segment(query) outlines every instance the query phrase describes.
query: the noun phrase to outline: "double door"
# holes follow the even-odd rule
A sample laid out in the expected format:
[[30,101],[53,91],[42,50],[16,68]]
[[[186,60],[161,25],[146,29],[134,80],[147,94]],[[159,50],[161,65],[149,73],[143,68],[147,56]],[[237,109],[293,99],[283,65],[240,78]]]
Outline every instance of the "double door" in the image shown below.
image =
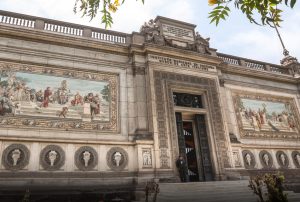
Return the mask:
[[194,181],[209,181],[213,180],[213,173],[210,152],[209,144],[205,119],[205,115],[201,114],[195,114],[193,120],[186,121],[182,119],[182,112],[176,112],[176,121],[178,137],[179,153],[184,156],[186,164],[186,173],[189,181],[193,182]]

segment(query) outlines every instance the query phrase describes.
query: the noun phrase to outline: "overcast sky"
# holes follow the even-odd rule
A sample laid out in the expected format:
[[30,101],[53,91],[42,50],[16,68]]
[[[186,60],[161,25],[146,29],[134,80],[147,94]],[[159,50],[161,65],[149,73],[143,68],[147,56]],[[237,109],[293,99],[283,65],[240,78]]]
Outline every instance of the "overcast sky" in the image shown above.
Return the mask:
[[[205,38],[210,37],[210,46],[217,49],[220,52],[272,63],[278,64],[283,55],[281,46],[275,30],[268,27],[259,26],[249,23],[245,16],[242,15],[241,11],[237,11],[233,9],[231,15],[226,22],[221,22],[217,28],[214,24],[209,24],[208,13],[213,8],[207,5],[207,0],[145,0],[145,6],[135,0],[127,0],[117,13],[113,15],[114,23],[111,29],[117,31],[129,33],[133,31],[138,31],[140,27],[144,22],[154,18],[158,15],[175,19],[191,23],[197,25],[196,30]],[[0,0],[0,9],[10,11],[64,21],[98,27],[105,27],[99,22],[100,15],[95,19],[90,22],[88,18],[81,18],[81,14],[73,14],[73,7],[75,0]],[[300,59],[300,1],[293,10],[287,8],[283,15],[284,21],[280,30],[284,42],[291,55]]]

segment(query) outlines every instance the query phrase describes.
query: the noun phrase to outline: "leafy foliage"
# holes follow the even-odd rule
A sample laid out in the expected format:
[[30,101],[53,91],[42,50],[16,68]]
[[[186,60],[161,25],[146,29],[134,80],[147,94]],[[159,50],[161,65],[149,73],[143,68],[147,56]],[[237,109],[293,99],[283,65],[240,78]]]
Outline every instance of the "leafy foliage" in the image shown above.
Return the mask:
[[[221,19],[225,20],[229,14],[230,10],[228,6],[230,3],[234,3],[235,8],[241,10],[243,14],[245,14],[249,21],[256,24],[261,25],[268,25],[272,27],[275,25],[278,26],[282,20],[281,16],[282,10],[277,7],[284,4],[289,7],[293,8],[295,5],[297,0],[208,0],[209,5],[216,5],[216,7],[209,13],[209,17],[212,23],[218,24]],[[260,23],[254,18],[257,13],[260,18]]]
[[[242,11],[244,15],[248,18],[250,22],[260,25],[265,25],[267,24],[273,27],[274,25],[278,26],[282,20],[281,16],[282,10],[277,7],[283,5],[293,8],[295,5],[297,0],[207,0],[210,6],[217,5],[209,14],[209,18],[211,19],[211,23],[219,24],[220,20],[226,20],[226,19],[231,11],[228,6],[230,3],[234,3],[235,8]],[[97,14],[101,13],[101,22],[105,24],[105,28],[112,27],[113,19],[111,14],[116,12],[120,6],[124,4],[125,0],[75,0],[74,13],[81,12],[83,16],[88,16],[91,20],[96,17]],[[260,23],[254,17],[257,13],[260,18]],[[135,0],[140,1],[144,4],[144,0]]]
[[[282,174],[278,173],[276,174],[266,174],[262,176],[259,175],[253,178],[249,181],[249,186],[250,188],[253,192],[255,194],[259,197],[259,201],[262,202],[288,202],[287,195],[286,193],[283,193],[283,185],[284,177]],[[267,190],[267,194],[263,192],[263,187],[265,186]]]
[[[122,4],[124,4],[125,0],[76,0],[75,3],[73,10],[76,14],[78,11],[82,13],[82,16],[86,16],[90,17],[90,21],[91,20],[96,17],[96,15],[100,12],[102,16],[101,21],[104,25],[105,23],[105,28],[111,27],[113,20],[111,14],[111,13],[115,13]],[[138,1],[142,1],[143,4],[145,0],[135,0]]]

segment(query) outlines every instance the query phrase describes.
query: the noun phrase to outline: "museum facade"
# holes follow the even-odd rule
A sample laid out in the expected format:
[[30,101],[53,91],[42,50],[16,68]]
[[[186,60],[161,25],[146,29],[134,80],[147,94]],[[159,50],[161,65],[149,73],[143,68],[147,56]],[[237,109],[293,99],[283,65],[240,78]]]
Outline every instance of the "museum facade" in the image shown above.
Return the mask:
[[143,25],[139,31],[128,34],[4,11],[0,11],[0,156],[0,190],[47,189],[72,189],[123,190],[134,191],[144,187],[145,182],[155,179],[165,182],[179,182],[179,175],[175,163],[180,154],[185,158],[188,181],[203,181],[237,179],[244,179],[251,175],[267,171],[281,171],[290,176],[300,175],[299,72],[300,66],[296,59],[288,55],[282,60],[282,66],[220,53],[209,45],[209,39],[204,39],[195,29],[195,25],[159,16]]

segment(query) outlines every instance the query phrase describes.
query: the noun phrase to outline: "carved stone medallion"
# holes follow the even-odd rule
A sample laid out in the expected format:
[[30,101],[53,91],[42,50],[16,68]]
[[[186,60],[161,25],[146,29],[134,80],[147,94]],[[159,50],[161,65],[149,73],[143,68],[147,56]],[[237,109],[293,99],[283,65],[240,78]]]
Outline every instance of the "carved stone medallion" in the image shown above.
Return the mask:
[[266,169],[272,168],[273,164],[273,160],[271,154],[267,151],[264,150],[259,153],[260,161],[263,167],[264,168],[268,168]]
[[75,164],[79,170],[88,171],[93,170],[98,163],[98,155],[95,149],[91,147],[87,146],[82,146],[84,147],[80,147],[75,153]]
[[287,155],[282,151],[277,151],[276,153],[276,157],[277,161],[281,168],[288,168],[289,164],[289,160]]
[[297,168],[300,168],[300,152],[298,151],[293,151],[292,153],[292,157],[294,164]]
[[21,144],[12,144],[5,148],[2,155],[2,163],[5,168],[11,170],[20,170],[24,168],[24,167],[28,165],[30,156],[30,152],[26,146]]
[[252,152],[248,150],[246,150],[242,151],[242,152],[244,163],[244,165],[246,169],[253,169],[255,167],[256,163],[255,158]]
[[48,145],[41,151],[40,156],[40,163],[45,170],[54,171],[54,170],[58,170],[64,165],[65,161],[65,153],[63,149],[60,146],[56,145]]
[[122,148],[118,147],[112,147],[107,153],[106,160],[107,158],[107,164],[112,170],[116,171],[120,171],[124,169],[127,166],[128,162],[128,155],[126,151]]

